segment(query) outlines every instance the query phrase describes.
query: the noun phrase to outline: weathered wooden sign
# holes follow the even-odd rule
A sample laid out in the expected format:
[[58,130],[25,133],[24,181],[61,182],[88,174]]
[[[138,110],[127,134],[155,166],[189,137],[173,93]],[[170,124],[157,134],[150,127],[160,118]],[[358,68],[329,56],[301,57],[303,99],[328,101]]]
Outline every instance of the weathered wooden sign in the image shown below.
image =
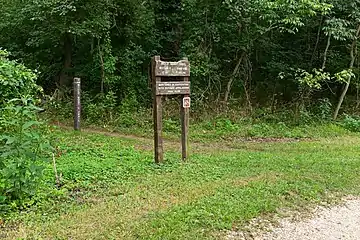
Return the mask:
[[190,94],[190,82],[178,81],[174,82],[156,82],[156,95],[174,95],[178,94],[181,95]]
[[183,60],[178,62],[166,62],[159,60],[155,60],[156,62],[155,72],[155,76],[166,77],[172,77],[170,76],[177,77],[189,77],[190,75],[190,66],[188,61],[187,60]]
[[[153,95],[154,101],[153,105],[154,125],[154,138],[155,162],[159,163],[163,162],[163,150],[162,127],[162,96],[167,95],[181,95],[181,105],[180,109],[181,125],[182,132],[181,136],[182,152],[182,159],[185,160],[188,158],[188,139],[189,119],[190,97],[190,83],[189,79],[190,75],[190,65],[188,60],[184,59],[178,62],[169,62],[161,61],[159,56],[155,56],[152,60],[152,77]],[[177,81],[171,81],[171,77],[176,77]],[[178,80],[182,78],[182,82]]]

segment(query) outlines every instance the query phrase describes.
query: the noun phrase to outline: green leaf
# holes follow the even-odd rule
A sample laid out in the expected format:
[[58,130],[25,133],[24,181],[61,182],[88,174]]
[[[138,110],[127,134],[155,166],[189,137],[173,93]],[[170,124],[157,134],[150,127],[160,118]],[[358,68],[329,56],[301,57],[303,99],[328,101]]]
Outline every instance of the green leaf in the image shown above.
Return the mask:
[[35,125],[39,125],[40,123],[37,121],[28,121],[30,122],[26,122],[22,127],[23,130],[25,130]]
[[15,142],[17,138],[15,137],[8,136],[4,135],[2,135],[1,137],[0,135],[0,140],[6,140],[6,143],[4,144],[9,145]]

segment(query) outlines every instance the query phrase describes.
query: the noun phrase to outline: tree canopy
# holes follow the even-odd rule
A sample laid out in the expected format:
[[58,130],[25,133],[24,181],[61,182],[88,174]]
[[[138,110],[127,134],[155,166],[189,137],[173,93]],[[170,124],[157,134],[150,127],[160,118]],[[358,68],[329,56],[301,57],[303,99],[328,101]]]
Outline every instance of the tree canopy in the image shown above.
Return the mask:
[[360,106],[358,75],[359,71],[358,42],[360,27],[360,1],[318,0],[121,0],[31,0],[27,1],[15,0],[0,0],[2,8],[0,12],[0,47],[8,50],[13,58],[19,59],[27,66],[39,72],[38,83],[49,93],[70,87],[72,77],[77,76],[82,78],[85,89],[93,95],[100,93],[114,92],[119,102],[131,95],[138,104],[145,107],[150,106],[151,98],[148,82],[150,58],[157,54],[169,60],[175,60],[185,56],[189,58],[192,68],[193,99],[200,103],[213,102],[231,104],[243,107],[250,111],[256,106],[275,108],[282,103],[294,103],[297,112],[311,105],[314,100],[327,99],[333,104],[336,118],[346,95],[350,96],[345,103],[354,110]]

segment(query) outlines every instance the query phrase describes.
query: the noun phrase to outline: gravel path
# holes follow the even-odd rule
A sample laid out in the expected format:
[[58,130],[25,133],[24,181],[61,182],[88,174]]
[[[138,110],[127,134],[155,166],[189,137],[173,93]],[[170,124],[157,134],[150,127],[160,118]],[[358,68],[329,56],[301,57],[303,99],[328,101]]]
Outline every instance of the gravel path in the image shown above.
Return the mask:
[[316,209],[312,218],[298,222],[291,221],[288,219],[281,220],[279,223],[279,227],[270,227],[268,232],[250,232],[245,233],[241,232],[233,232],[228,235],[228,240],[246,240],[250,239],[257,240],[360,240],[360,199],[355,200],[347,200],[342,205],[329,208],[319,207]]

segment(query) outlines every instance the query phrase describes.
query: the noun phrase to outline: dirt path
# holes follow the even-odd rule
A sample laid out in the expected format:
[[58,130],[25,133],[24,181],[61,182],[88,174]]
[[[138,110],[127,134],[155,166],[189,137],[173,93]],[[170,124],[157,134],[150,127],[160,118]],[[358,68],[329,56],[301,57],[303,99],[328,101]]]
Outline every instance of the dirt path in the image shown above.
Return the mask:
[[[310,139],[280,138],[253,138],[239,137],[241,138],[231,139],[231,141],[218,139],[217,141],[205,143],[196,141],[191,141],[190,150],[192,152],[218,152],[220,148],[222,152],[223,151],[232,151],[240,149],[243,149],[255,151],[262,151],[261,145],[265,143],[282,143],[289,142],[310,141]],[[131,134],[125,134],[118,132],[112,132],[99,128],[82,128],[82,132],[95,134],[99,134],[112,137],[116,137],[129,140],[135,140],[134,144],[135,148],[143,150],[153,151],[153,139],[151,138],[143,137]],[[164,148],[177,151],[181,151],[181,147],[180,140],[164,138]],[[58,122],[57,122],[52,125],[71,131],[74,128]]]
[[226,239],[231,240],[246,240],[250,239],[255,240],[332,240],[356,240],[360,239],[360,199],[346,200],[342,205],[329,208],[319,207],[315,209],[311,218],[300,222],[296,222],[286,219],[281,220],[278,227],[269,227],[268,232],[249,232],[231,232]]
[[[128,140],[134,140],[134,147],[141,150],[152,151],[153,149],[153,139],[129,134],[125,134],[117,132],[110,132],[103,129],[89,128],[82,128],[82,132],[94,134],[99,134],[112,137],[120,138]],[[171,139],[164,138],[163,144],[165,149],[168,149],[176,151],[181,151],[181,145],[180,138],[178,141]],[[213,143],[209,144],[193,142],[191,144],[191,150],[194,151],[208,150],[213,151],[217,149]],[[73,130],[73,128],[65,125],[60,124],[56,124],[56,126],[69,131]],[[222,143],[221,149],[225,151],[228,150],[230,151],[234,149],[225,145],[227,144]]]

